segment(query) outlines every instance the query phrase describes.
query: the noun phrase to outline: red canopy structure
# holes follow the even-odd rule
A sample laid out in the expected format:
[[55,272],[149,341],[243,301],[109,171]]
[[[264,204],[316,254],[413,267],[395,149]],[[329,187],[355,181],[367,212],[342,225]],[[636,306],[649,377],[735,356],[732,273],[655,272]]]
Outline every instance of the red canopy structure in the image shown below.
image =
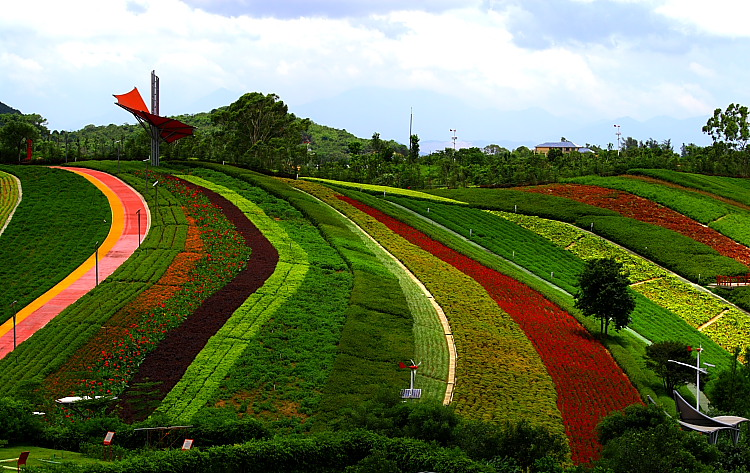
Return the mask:
[[171,143],[184,137],[193,135],[194,127],[183,123],[177,120],[150,113],[144,101],[137,88],[134,87],[131,91],[125,94],[118,95],[114,94],[114,96],[117,100],[117,105],[133,114],[139,122],[144,125],[149,125],[158,132],[158,136],[162,138],[165,142]]

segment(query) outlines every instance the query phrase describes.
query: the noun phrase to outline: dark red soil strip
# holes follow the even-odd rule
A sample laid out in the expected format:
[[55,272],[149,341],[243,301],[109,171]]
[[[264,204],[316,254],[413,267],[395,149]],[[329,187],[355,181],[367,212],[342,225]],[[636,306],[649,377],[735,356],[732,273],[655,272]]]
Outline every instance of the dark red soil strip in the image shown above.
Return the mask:
[[[226,217],[234,224],[252,251],[247,267],[225,286],[210,297],[178,327],[170,332],[154,351],[148,354],[129,385],[136,386],[140,383],[158,383],[151,389],[155,392],[147,397],[149,404],[158,404],[177,383],[211,336],[221,328],[236,309],[253,293],[262,286],[275,270],[278,260],[278,252],[269,241],[243,213],[239,208],[217,193],[182,180],[189,188],[198,189],[206,195],[213,204],[221,208]],[[128,422],[141,420],[151,412],[144,412],[141,397],[133,392],[135,388],[128,388],[120,397],[118,409],[122,418]]]

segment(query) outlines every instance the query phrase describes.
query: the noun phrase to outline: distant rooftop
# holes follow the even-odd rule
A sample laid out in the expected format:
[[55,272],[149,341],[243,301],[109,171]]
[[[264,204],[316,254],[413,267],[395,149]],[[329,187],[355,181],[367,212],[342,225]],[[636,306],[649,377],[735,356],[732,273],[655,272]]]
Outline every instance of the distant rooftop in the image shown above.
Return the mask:
[[581,146],[574,143],[570,141],[563,141],[559,142],[546,142],[535,146],[538,148],[581,148]]

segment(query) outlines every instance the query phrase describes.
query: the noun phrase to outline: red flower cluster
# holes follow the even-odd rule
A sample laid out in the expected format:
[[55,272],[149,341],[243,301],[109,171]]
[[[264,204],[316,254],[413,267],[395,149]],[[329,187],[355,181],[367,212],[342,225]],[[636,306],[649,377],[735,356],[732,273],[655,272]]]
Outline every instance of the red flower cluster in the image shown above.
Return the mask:
[[557,196],[566,198],[587,204],[615,211],[624,216],[672,230],[713,248],[723,255],[734,259],[746,265],[750,265],[750,248],[740,244],[715,230],[704,225],[675,211],[650,200],[622,191],[590,185],[570,184],[551,184],[549,185],[519,188],[520,190]]
[[555,384],[558,392],[557,404],[560,409],[572,450],[572,459],[576,464],[587,463],[597,459],[601,448],[598,442],[595,431],[596,424],[606,415],[634,403],[642,403],[638,392],[604,346],[594,339],[576,319],[533,289],[503,274],[482,265],[386,214],[350,198],[338,197],[375,218],[412,243],[435,255],[476,280],[483,286],[503,310],[513,317],[533,343]]

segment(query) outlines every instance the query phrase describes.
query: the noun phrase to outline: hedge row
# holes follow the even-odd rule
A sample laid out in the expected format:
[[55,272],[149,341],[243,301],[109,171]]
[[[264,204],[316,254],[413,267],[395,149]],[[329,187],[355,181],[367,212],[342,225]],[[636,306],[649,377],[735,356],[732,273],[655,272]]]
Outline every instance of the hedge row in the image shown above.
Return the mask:
[[366,431],[326,433],[311,436],[287,436],[264,440],[256,440],[236,445],[217,446],[204,449],[155,451],[113,462],[76,467],[69,464],[45,467],[44,471],[59,472],[98,473],[192,473],[199,471],[209,473],[294,473],[331,473],[345,471],[356,472],[385,471],[432,471],[440,473],[488,473],[498,471],[486,462],[471,460],[459,449],[441,447],[434,444],[414,439],[398,438],[391,439]]

